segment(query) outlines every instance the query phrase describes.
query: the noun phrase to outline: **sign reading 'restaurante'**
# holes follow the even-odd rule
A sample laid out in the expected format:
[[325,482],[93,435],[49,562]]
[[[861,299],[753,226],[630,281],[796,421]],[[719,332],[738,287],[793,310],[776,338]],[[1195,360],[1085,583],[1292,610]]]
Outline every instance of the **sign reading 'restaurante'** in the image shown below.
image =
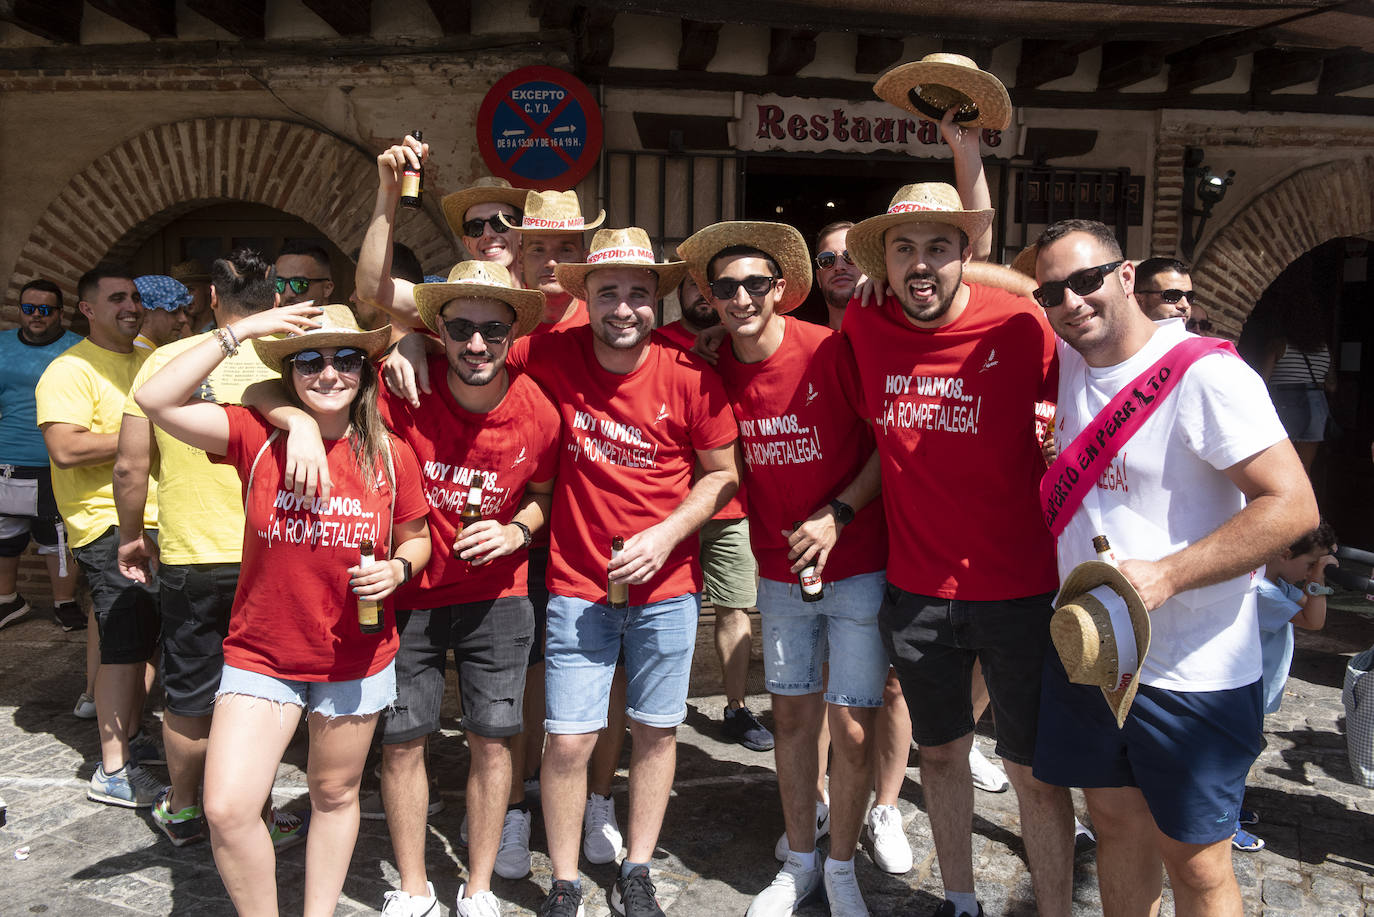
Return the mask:
[[[741,118],[733,124],[735,145],[740,150],[814,152],[833,150],[851,152],[890,152],[920,157],[947,158],[952,154],[941,138],[938,123],[917,118],[880,100],[857,102],[768,95],[742,94]],[[1016,153],[1015,126],[1005,131],[983,130],[981,140],[985,150],[1007,156]]]

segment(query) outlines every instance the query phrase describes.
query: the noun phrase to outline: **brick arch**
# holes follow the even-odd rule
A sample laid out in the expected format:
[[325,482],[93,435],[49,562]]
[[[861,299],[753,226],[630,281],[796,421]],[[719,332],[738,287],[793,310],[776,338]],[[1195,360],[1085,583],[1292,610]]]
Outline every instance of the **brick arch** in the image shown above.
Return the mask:
[[[335,136],[307,126],[279,120],[243,118],[207,118],[168,123],[143,131],[104,153],[71,178],[36,223],[16,262],[7,299],[15,301],[21,284],[34,276],[51,277],[75,303],[75,281],[96,263],[129,257],[151,234],[186,212],[214,203],[240,201],[263,204],[296,216],[317,228],[345,253],[361,244],[376,192],[376,162],[365,151]],[[456,245],[442,219],[425,210],[423,216],[398,221],[397,238],[414,249],[424,264],[448,266],[457,256]]]
[[1214,236],[1193,265],[1192,278],[1200,299],[1224,335],[1234,340],[1260,297],[1278,275],[1305,252],[1333,238],[1364,235],[1374,230],[1374,158],[1320,164],[1296,173],[1254,199]]

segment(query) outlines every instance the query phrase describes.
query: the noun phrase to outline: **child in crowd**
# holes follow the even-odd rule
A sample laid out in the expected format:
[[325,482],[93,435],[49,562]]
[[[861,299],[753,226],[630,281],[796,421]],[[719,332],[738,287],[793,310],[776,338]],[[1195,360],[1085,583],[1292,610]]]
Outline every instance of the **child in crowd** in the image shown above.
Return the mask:
[[[1265,714],[1274,713],[1279,709],[1292,660],[1294,647],[1293,624],[1308,630],[1320,630],[1325,622],[1328,595],[1333,591],[1325,583],[1326,567],[1338,564],[1332,553],[1336,544],[1335,532],[1329,523],[1324,522],[1268,562],[1265,575],[1259,582],[1257,601],[1262,653],[1262,685]],[[1241,851],[1259,851],[1265,842],[1243,827],[1258,823],[1258,815],[1252,810],[1241,808],[1232,846]]]

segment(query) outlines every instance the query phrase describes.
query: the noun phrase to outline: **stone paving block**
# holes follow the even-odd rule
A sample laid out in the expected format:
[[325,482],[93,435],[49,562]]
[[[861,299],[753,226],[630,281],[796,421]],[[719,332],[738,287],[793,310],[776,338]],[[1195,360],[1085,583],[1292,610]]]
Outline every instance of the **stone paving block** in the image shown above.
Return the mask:
[[1303,891],[1295,885],[1273,880],[1265,880],[1263,884],[1263,901],[1267,906],[1291,910],[1296,910],[1302,905]]
[[1329,876],[1319,875],[1313,878],[1311,888],[1311,896],[1323,905],[1323,911],[1327,905],[1335,905],[1346,908],[1362,908],[1361,888],[1359,884],[1338,879]]

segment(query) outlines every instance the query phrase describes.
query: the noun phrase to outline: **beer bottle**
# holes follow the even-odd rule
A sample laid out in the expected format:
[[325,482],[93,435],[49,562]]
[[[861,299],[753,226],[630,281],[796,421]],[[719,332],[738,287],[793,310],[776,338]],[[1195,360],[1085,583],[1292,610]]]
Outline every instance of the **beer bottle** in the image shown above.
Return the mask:
[[[423,191],[423,164],[417,167],[409,164],[408,159],[402,173],[400,204],[405,207],[415,209],[420,208]],[[422,131],[415,130],[410,133],[417,141],[422,141]]]
[[[823,597],[823,583],[821,577],[817,574],[814,562],[808,564],[798,573],[798,578],[803,601],[808,603],[821,601]],[[792,528],[794,532],[803,524],[799,521],[794,523]]]
[[[608,604],[611,608],[622,609],[628,607],[629,584],[610,582],[608,578]],[[613,560],[621,556],[624,548],[624,539],[620,536],[614,536],[611,545],[611,559]]]
[[[358,601],[358,618],[361,632],[365,634],[376,634],[382,630],[382,606],[380,602],[359,596]],[[371,539],[363,538],[360,542],[360,557],[359,566],[365,568],[375,563],[374,545]]]
[[[469,488],[467,500],[460,514],[461,526],[459,536],[469,527],[482,519],[482,503],[483,485],[478,477],[474,476],[473,483]],[[459,558],[459,552],[455,544],[453,552],[454,556]]]
[[1095,535],[1092,540],[1093,547],[1097,555],[1098,560],[1109,564],[1115,567],[1119,565],[1115,554],[1109,543],[1108,538],[1104,535]]

